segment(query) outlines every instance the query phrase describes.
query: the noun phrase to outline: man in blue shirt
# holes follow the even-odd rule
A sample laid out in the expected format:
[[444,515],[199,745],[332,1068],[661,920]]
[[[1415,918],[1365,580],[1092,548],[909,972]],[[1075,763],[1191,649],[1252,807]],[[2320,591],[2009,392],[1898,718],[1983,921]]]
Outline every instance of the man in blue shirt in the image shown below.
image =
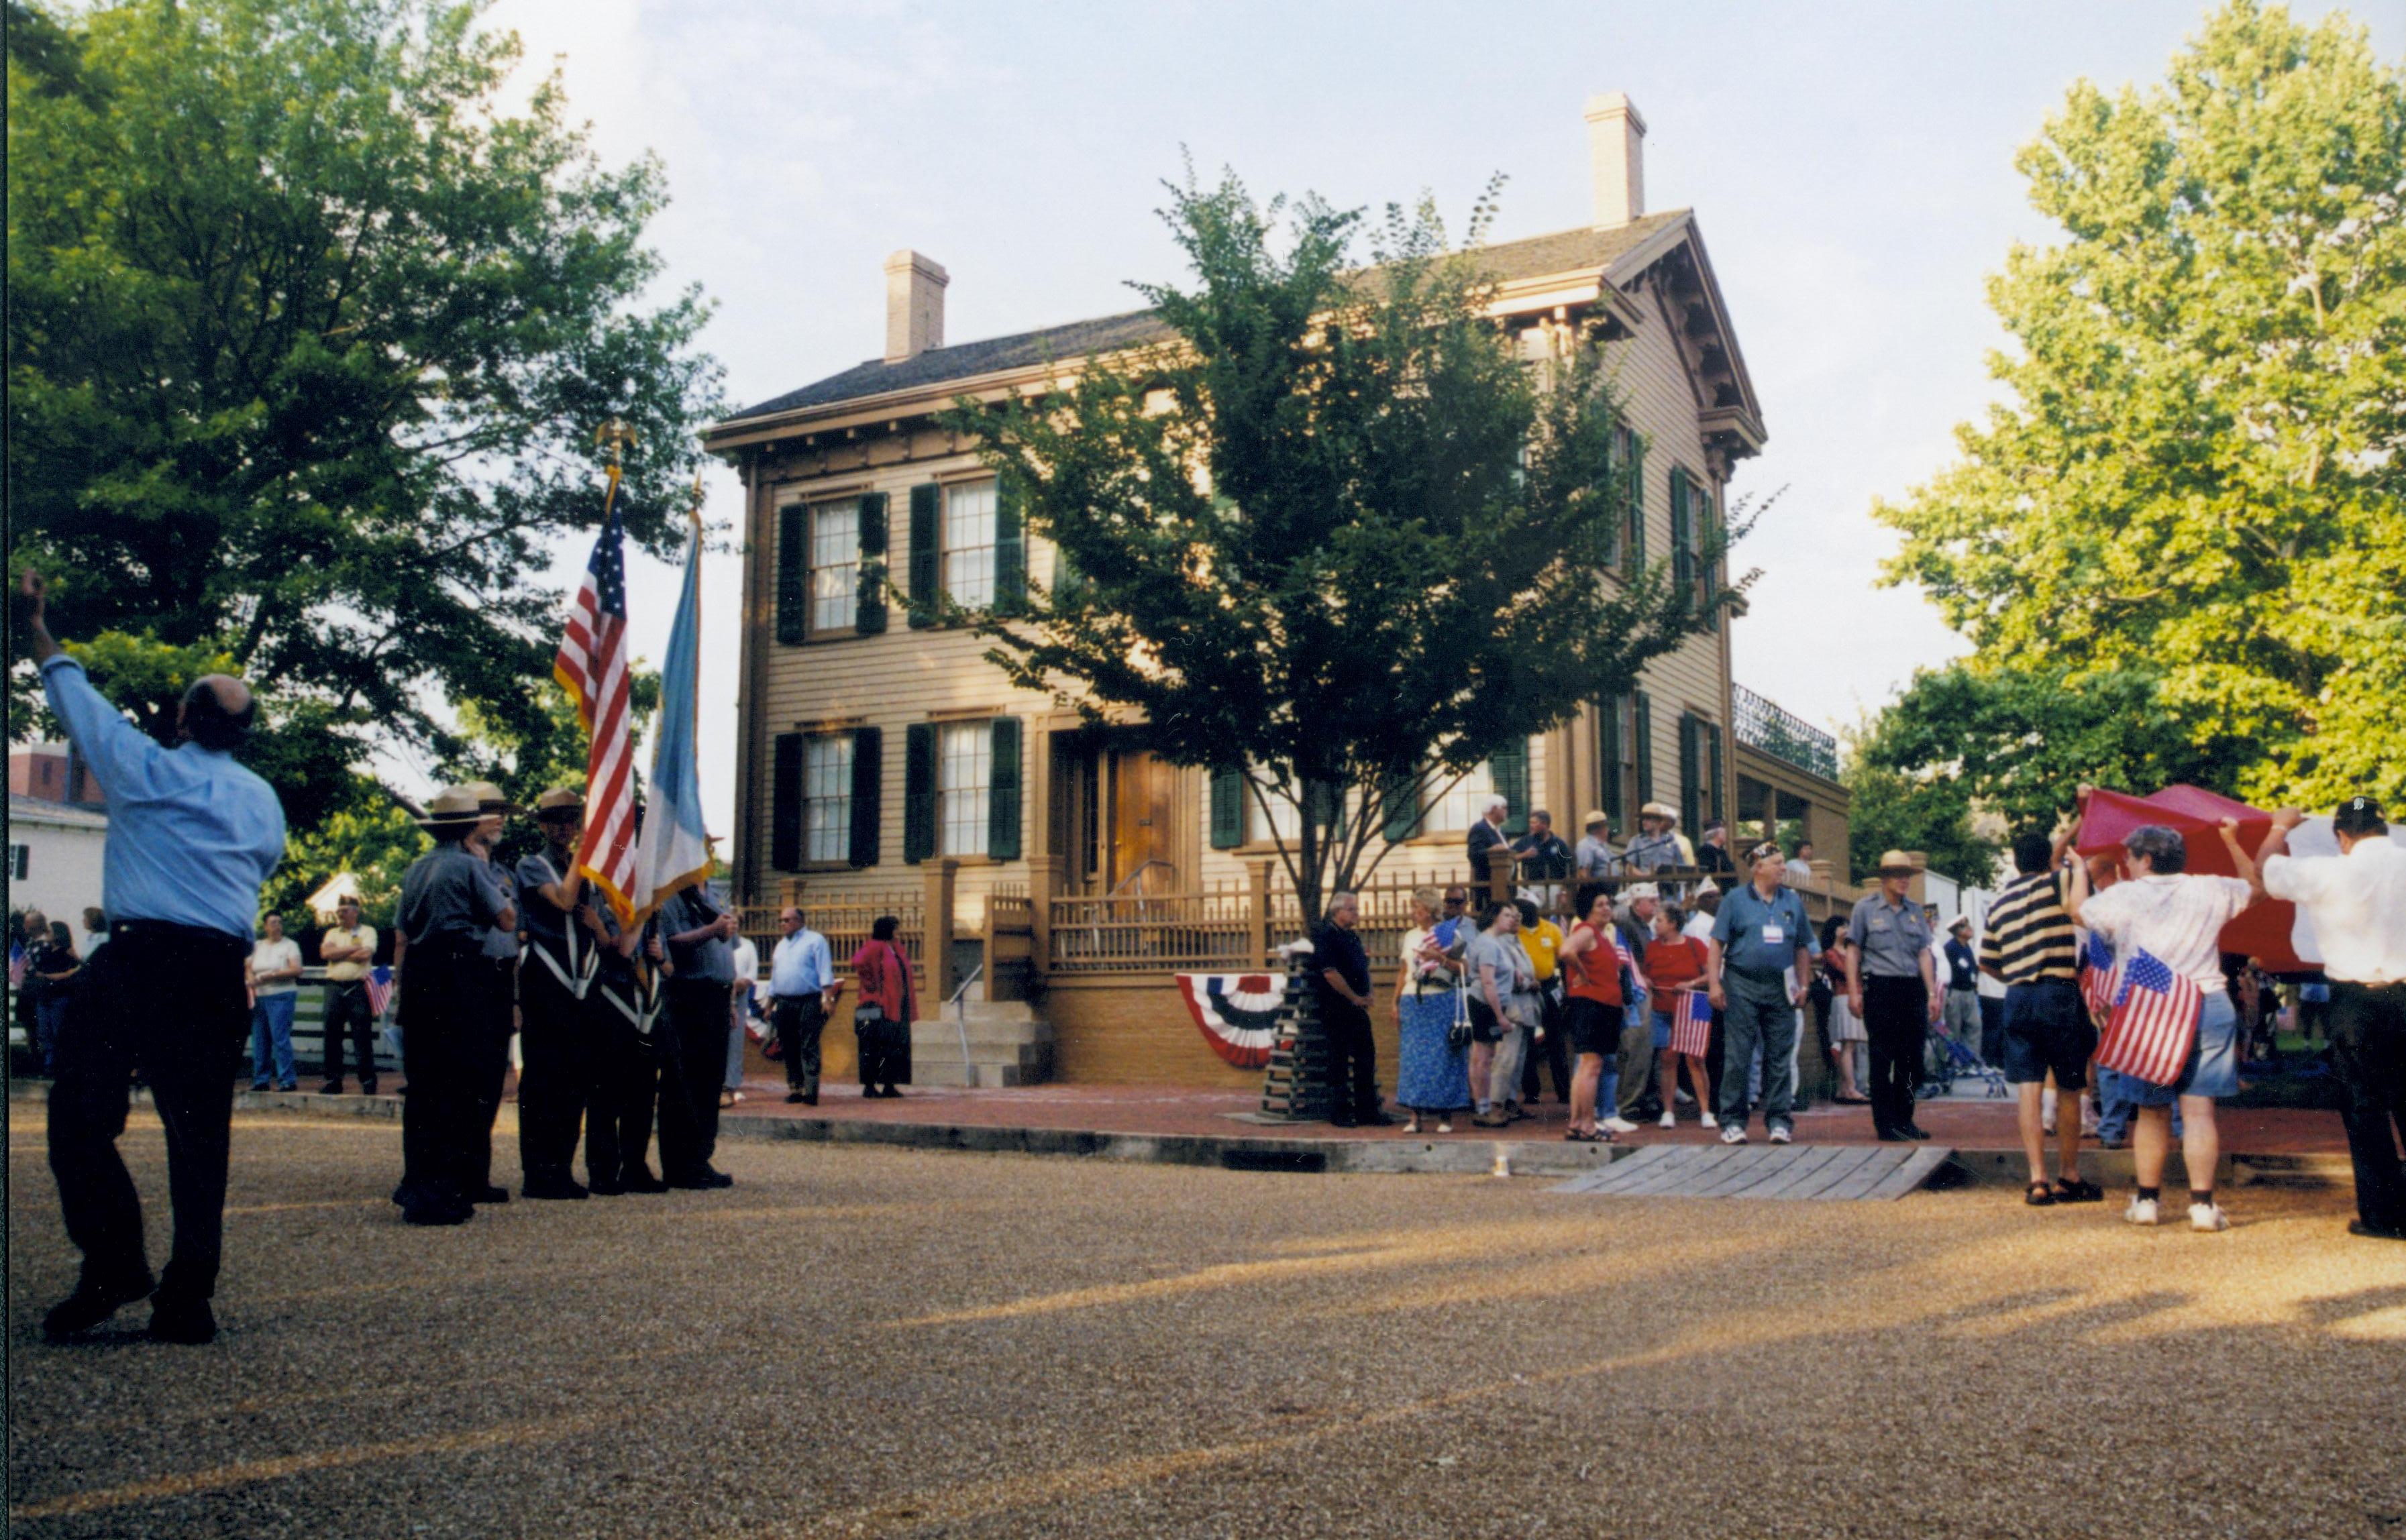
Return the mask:
[[[77,1290],[45,1317],[45,1334],[57,1340],[93,1328],[128,1302],[152,1295],[151,1336],[178,1343],[209,1342],[217,1332],[210,1302],[219,1266],[234,1081],[249,1015],[243,977],[262,886],[283,857],[285,832],[280,804],[267,783],[233,760],[256,718],[248,688],[227,675],[205,675],[190,685],[177,713],[177,746],[167,749],[140,731],[91,685],[80,665],[62,651],[46,628],[43,580],[29,569],[21,579],[21,615],[50,707],[102,788],[110,817],[102,880],[112,940],[91,961],[84,1005],[64,1023],[50,1107],[49,1145],[67,1232],[85,1258]],[[115,1145],[128,1116],[127,1084],[136,1071],[150,1089],[165,1132],[175,1235],[168,1263],[153,1292],[137,1193]]]
[[1708,955],[1709,998],[1724,1019],[1723,1069],[1718,1084],[1722,1143],[1747,1143],[1748,1067],[1759,1049],[1763,1057],[1763,1111],[1770,1143],[1790,1143],[1799,1008],[1804,1004],[1819,948],[1803,898],[1784,886],[1785,855],[1776,843],[1765,842],[1749,855],[1752,881],[1725,896],[1715,917]]
[[834,974],[829,947],[824,937],[806,926],[799,909],[789,906],[781,911],[779,921],[782,937],[772,953],[771,968],[771,1019],[789,1085],[787,1103],[817,1105],[821,1067],[821,1038],[827,1019],[840,998],[843,984]]

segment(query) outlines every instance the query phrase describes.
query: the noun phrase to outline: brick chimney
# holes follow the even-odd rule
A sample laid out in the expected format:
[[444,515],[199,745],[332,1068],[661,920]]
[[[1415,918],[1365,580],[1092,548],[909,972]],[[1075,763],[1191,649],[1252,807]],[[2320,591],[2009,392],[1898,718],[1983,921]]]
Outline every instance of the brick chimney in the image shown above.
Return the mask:
[[1584,111],[1590,133],[1595,228],[1601,230],[1624,226],[1644,214],[1643,142],[1647,129],[1643,119],[1624,92],[1591,97]]
[[926,255],[906,248],[890,255],[884,264],[887,281],[887,319],[885,360],[890,363],[906,360],[927,350],[942,346],[944,290],[949,281],[945,269]]

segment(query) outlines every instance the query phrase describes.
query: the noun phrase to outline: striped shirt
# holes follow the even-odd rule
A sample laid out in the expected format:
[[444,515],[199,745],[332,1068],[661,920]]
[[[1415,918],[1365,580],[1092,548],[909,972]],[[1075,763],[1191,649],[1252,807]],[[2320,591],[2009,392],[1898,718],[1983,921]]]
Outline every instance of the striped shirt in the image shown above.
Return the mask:
[[2074,926],[2064,906],[2061,874],[2044,871],[2020,875],[2005,885],[1988,911],[1979,953],[1980,968],[1996,971],[2009,985],[2053,980],[2074,982],[2077,978],[2078,948]]

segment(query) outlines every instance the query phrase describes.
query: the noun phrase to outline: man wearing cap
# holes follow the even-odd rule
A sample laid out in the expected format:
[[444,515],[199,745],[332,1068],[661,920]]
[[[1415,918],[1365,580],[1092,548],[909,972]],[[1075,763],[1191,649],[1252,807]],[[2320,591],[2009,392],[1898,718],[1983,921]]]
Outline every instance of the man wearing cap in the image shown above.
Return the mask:
[[1609,841],[1610,824],[1607,815],[1600,811],[1590,811],[1585,816],[1582,826],[1584,832],[1574,852],[1574,869],[1576,876],[1582,883],[1606,883],[1619,874],[1620,858]]
[[[123,1305],[152,1296],[149,1334],[156,1339],[196,1345],[215,1338],[212,1300],[220,1260],[234,1082],[250,1016],[243,978],[262,887],[284,855],[285,823],[275,791],[233,757],[251,729],[256,703],[239,680],[214,674],[193,681],[176,712],[177,747],[162,747],[105,699],[46,629],[44,581],[29,568],[21,574],[20,617],[48,702],[106,798],[109,818],[101,885],[111,936],[84,969],[82,999],[60,1027],[47,1137],[66,1233],[84,1257],[75,1292],[47,1313],[42,1329],[54,1341],[97,1327]],[[116,1146],[129,1115],[128,1083],[139,1073],[164,1128],[174,1228],[170,1257],[153,1293],[137,1193]],[[176,1010],[159,1010],[162,984],[173,984]]]
[[[515,920],[488,930],[482,944],[488,1026],[479,1039],[474,1123],[466,1129],[467,1190],[473,1203],[506,1203],[509,1194],[490,1180],[491,1136],[510,1068],[510,1042],[517,1030],[517,982],[521,943]],[[482,854],[515,916],[521,914],[515,873],[494,855],[502,820],[527,811],[511,803],[493,782],[474,782],[466,787],[478,798],[480,813],[494,820],[492,837],[482,841]]]
[[1800,1010],[1807,995],[1818,946],[1803,899],[1784,885],[1784,855],[1776,843],[1765,842],[1750,854],[1752,880],[1722,897],[1707,952],[1708,999],[1723,1018],[1724,1041],[1722,1067],[1716,1093],[1723,1144],[1745,1144],[1749,1112],[1749,1068],[1759,1052],[1763,1065],[1762,1105],[1770,1143],[1786,1144],[1791,1140]]
[[337,902],[336,924],[319,939],[319,955],[324,968],[325,989],[323,1052],[324,1078],[320,1094],[340,1095],[344,1089],[346,1032],[358,1065],[361,1094],[374,1095],[379,1082],[374,1054],[374,1016],[367,996],[367,975],[373,964],[378,939],[375,928],[361,924],[360,903],[347,897]]
[[1622,858],[1625,868],[1632,872],[1653,871],[1671,868],[1693,866],[1694,855],[1686,840],[1677,832],[1677,815],[1673,809],[1660,802],[1648,802],[1641,810],[1639,823],[1640,832],[1629,841]]
[[2331,994],[2328,1020],[2332,1061],[2345,1095],[2342,1109],[2354,1169],[2358,1214],[2348,1231],[2366,1237],[2406,1241],[2406,1176],[2402,1176],[2396,1139],[2406,1131],[2406,849],[2393,840],[2379,804],[2359,795],[2340,805],[2332,822],[2339,855],[2300,857],[2287,854],[2287,836],[2305,817],[2297,808],[2280,809],[2260,849],[2258,890],[2295,902],[2313,923]]
[[572,1169],[592,1083],[601,1024],[590,993],[603,940],[589,921],[589,898],[576,857],[584,824],[585,800],[575,789],[555,786],[537,797],[535,814],[545,846],[519,861],[516,873],[525,940],[518,979],[521,1055],[518,1098],[524,1194],[531,1199],[583,1199],[588,1192],[573,1179]]
[[1864,1025],[1868,1038],[1872,1084],[1869,1088],[1875,1136],[1893,1143],[1929,1137],[1914,1121],[1915,1085],[1921,1069],[1928,1028],[1939,1021],[1942,1009],[1931,952],[1933,928],[1922,906],[1907,897],[1918,868],[1904,851],[1885,851],[1877,866],[1878,889],[1857,902],[1849,917],[1846,960],[1849,1006]]
[[1946,1034],[1975,1055],[1983,1054],[1982,1020],[1979,1002],[1977,957],[1972,943],[1973,925],[1968,916],[1959,916],[1949,927],[1947,939],[1941,949],[1948,973],[1942,1003],[1942,1018]]
[[662,1180],[674,1188],[707,1189],[732,1186],[732,1179],[713,1168],[734,972],[729,940],[740,925],[734,914],[721,911],[699,883],[679,889],[660,908],[657,916],[668,956],[666,1036],[660,1044],[658,1126]]
[[502,824],[500,815],[484,812],[474,789],[452,785],[437,794],[418,822],[437,842],[404,873],[397,915],[395,974],[409,1094],[403,1108],[403,1177],[395,1197],[413,1224],[455,1224],[469,1220],[486,1177],[471,1166],[475,1137],[484,1130],[478,1094],[494,1028],[494,968],[486,953],[495,930],[515,930],[517,916],[488,857]]

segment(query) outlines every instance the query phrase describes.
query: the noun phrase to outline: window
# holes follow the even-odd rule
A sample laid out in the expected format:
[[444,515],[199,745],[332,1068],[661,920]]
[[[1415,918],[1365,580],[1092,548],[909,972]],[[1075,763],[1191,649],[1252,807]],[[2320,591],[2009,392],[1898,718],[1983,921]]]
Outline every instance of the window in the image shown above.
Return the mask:
[[941,585],[956,604],[972,609],[992,605],[996,596],[997,493],[994,482],[946,487],[941,539]]
[[804,859],[814,864],[844,861],[849,857],[852,828],[854,742],[850,735],[809,738],[804,746]]
[[29,875],[30,845],[23,843],[11,843],[9,850],[9,859],[11,881],[26,881]]
[[1638,780],[1634,696],[1624,695],[1598,703],[1598,761],[1600,769],[1600,806],[1624,839],[1636,827],[1632,812],[1633,796]]
[[942,725],[940,732],[937,793],[941,855],[984,855],[988,846],[992,729],[988,722]]
[[851,500],[814,506],[810,513],[811,630],[819,631],[849,629],[855,626],[860,546],[858,502]]
[[1443,793],[1429,799],[1421,826],[1425,832],[1465,832],[1479,816],[1487,798],[1495,792],[1492,763],[1481,763]]

